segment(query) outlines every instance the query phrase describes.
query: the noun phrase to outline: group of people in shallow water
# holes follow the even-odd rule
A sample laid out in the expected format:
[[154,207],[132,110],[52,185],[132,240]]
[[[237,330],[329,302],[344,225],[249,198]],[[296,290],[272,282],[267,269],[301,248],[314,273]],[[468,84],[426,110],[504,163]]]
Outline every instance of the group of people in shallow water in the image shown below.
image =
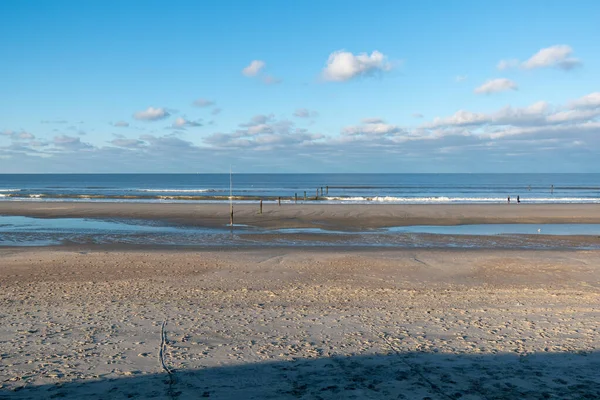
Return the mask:
[[[511,202],[511,198],[512,197],[508,196],[507,201],[509,203]],[[517,203],[520,203],[520,196],[517,196]]]

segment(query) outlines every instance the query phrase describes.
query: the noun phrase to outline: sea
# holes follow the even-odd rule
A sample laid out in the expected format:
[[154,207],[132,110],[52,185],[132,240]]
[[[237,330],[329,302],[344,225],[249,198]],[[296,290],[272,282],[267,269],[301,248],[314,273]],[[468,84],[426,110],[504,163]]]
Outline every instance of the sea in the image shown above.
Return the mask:
[[219,174],[0,174],[0,201],[75,202],[174,202],[249,202],[253,201],[312,202],[340,204],[401,204],[502,203],[519,199],[523,203],[600,203],[600,174],[373,174],[247,174],[246,173]]

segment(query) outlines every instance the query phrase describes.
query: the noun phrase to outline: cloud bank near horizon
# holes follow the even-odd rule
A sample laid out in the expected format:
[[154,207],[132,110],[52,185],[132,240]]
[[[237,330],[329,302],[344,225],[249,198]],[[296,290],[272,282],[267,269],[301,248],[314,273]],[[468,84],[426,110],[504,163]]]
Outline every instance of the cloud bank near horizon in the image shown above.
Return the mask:
[[[0,130],[0,163],[5,171],[33,171],[41,165],[56,165],[72,171],[86,171],[85,164],[91,171],[160,170],[171,171],[194,170],[198,164],[209,164],[216,173],[233,158],[246,169],[277,172],[273,168],[281,168],[285,171],[308,170],[314,172],[321,170],[338,170],[336,163],[353,159],[352,171],[375,170],[385,170],[395,163],[399,167],[409,165],[411,160],[429,160],[428,166],[450,167],[454,160],[464,157],[480,158],[488,165],[497,168],[509,160],[518,167],[520,157],[549,159],[568,148],[569,163],[579,166],[597,159],[600,143],[600,92],[594,92],[554,105],[542,100],[523,107],[506,106],[491,112],[459,110],[453,114],[426,120],[415,126],[402,126],[378,117],[365,117],[357,123],[343,126],[339,131],[325,132],[311,126],[304,126],[306,119],[319,115],[318,111],[302,108],[290,111],[288,117],[271,114],[257,114],[248,121],[240,122],[235,130],[215,131],[198,137],[184,129],[203,126],[200,122],[169,114],[163,109],[149,108],[143,112],[141,120],[157,121],[173,117],[171,124],[172,132],[140,133],[129,126],[127,135],[120,133],[104,143],[92,143],[62,131],[48,138],[21,130]],[[67,172],[57,167],[55,172]]]

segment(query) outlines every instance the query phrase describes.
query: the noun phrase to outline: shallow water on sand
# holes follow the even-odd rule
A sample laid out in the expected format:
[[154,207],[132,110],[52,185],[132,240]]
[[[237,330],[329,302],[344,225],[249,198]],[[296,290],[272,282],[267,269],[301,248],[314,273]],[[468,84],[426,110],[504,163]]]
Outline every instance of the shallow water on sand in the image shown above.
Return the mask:
[[463,235],[496,235],[517,234],[528,235],[533,234],[556,235],[600,235],[600,224],[476,224],[472,225],[440,226],[415,226],[395,227],[387,229],[390,233],[417,233],[440,234]]
[[226,226],[219,228],[205,228],[174,226],[151,220],[70,218],[43,219],[18,216],[0,216],[0,246],[45,246],[65,244],[118,244],[142,246],[189,246],[208,247],[275,246],[292,246],[305,247],[326,246],[424,248],[428,247],[451,248],[556,248],[591,249],[600,248],[600,224],[498,224],[443,226],[408,226],[348,232],[309,228],[262,229],[244,225]]

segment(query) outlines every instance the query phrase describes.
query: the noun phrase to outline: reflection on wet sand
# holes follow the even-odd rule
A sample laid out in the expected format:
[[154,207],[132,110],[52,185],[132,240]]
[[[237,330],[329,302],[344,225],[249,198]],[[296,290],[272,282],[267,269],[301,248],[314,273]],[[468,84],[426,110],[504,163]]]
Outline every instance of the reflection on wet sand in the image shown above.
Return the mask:
[[[459,248],[518,248],[547,249],[558,248],[591,249],[599,247],[600,243],[594,234],[600,233],[600,224],[571,224],[555,225],[501,224],[445,226],[410,226],[347,231],[318,228],[297,228],[263,229],[245,225],[237,225],[233,227],[208,228],[177,226],[152,220],[71,218],[48,218],[44,219],[16,216],[0,216],[0,246],[38,246],[68,244],[92,244],[99,245],[110,244],[131,245],[220,247],[259,246],[338,246],[342,247]],[[526,234],[538,226],[542,226],[544,234]]]

